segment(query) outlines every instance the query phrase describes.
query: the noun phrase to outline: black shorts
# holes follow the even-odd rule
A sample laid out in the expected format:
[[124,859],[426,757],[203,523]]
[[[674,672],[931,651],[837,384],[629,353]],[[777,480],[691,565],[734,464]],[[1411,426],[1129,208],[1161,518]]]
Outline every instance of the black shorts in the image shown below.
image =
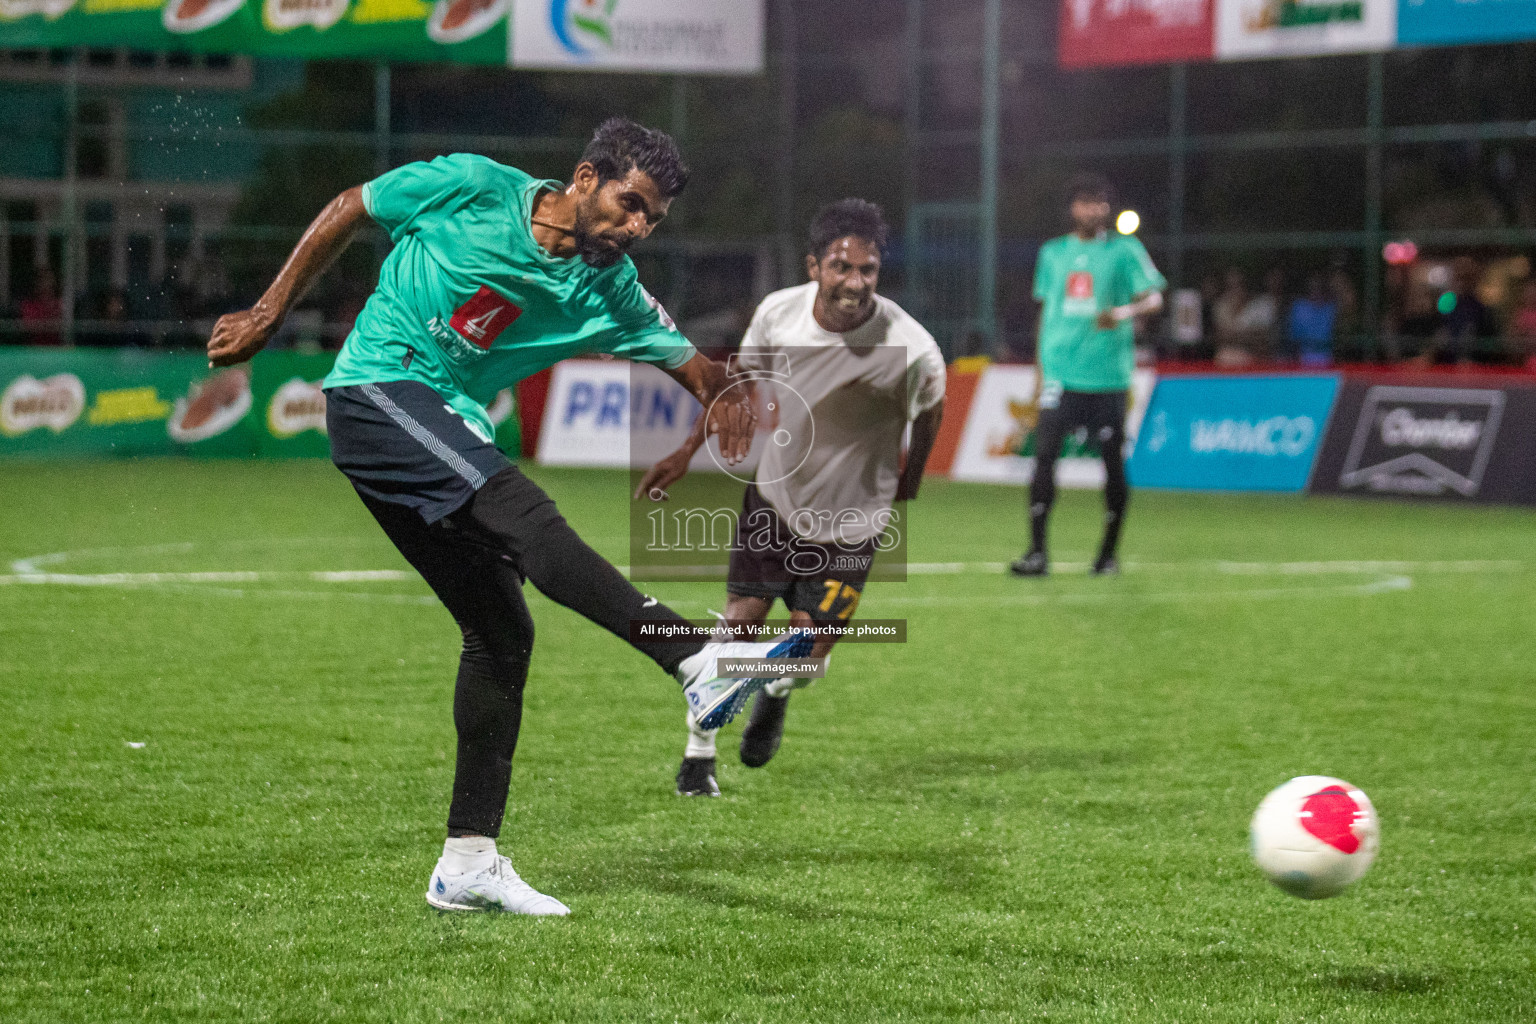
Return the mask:
[[1128,395],[1128,391],[1090,392],[1066,390],[1053,393],[1049,387],[1042,392],[1037,429],[1037,449],[1052,441],[1057,451],[1066,436],[1078,430],[1084,431],[1086,445],[1101,453],[1107,444],[1123,445]]
[[332,461],[363,495],[414,509],[430,525],[462,507],[489,479],[513,464],[503,452],[474,432],[435,389],[415,380],[334,387],[327,390],[326,416]]
[[783,600],[788,610],[808,613],[814,621],[847,621],[854,613],[877,551],[877,538],[872,538],[855,547],[810,542],[793,535],[774,508],[763,499],[755,484],[747,485],[738,521],[728,571],[728,592],[733,595]]

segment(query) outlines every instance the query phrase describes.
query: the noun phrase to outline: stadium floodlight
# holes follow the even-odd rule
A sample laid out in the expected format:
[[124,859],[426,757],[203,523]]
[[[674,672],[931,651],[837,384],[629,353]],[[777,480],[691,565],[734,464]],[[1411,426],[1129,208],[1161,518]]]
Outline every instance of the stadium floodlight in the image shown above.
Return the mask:
[[1122,235],[1130,235],[1135,233],[1140,225],[1140,217],[1136,211],[1128,209],[1121,212],[1116,219],[1116,228]]

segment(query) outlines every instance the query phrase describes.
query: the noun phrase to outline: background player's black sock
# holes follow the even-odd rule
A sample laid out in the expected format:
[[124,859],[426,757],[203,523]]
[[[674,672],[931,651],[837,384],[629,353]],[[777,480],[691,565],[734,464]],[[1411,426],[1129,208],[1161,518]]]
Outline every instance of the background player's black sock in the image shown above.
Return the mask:
[[1029,510],[1030,516],[1031,538],[1031,552],[1044,552],[1046,548],[1047,528],[1051,505],[1047,502],[1034,500],[1033,493]]
[[1038,456],[1034,476],[1029,489],[1029,510],[1031,533],[1031,551],[1046,552],[1048,520],[1056,497],[1055,475],[1054,471],[1056,458]]
[[1119,439],[1115,443],[1106,446],[1104,458],[1107,476],[1104,494],[1106,507],[1105,530],[1098,557],[1100,562],[1115,556],[1129,498],[1129,491]]
[[454,697],[454,718],[458,738],[454,785],[448,821],[449,837],[473,834],[496,838],[499,834],[509,789],[511,761],[519,733],[523,698],[533,634],[531,617],[493,643],[466,628]]
[[633,620],[683,624],[685,620],[671,609],[639,592],[622,574],[585,543],[565,521],[548,495],[514,467],[502,471],[488,481],[468,504],[451,518],[464,523],[497,547],[507,552],[524,576],[548,598],[579,613],[634,645],[671,674],[682,660],[704,647],[700,640],[670,641],[631,637],[629,628]]

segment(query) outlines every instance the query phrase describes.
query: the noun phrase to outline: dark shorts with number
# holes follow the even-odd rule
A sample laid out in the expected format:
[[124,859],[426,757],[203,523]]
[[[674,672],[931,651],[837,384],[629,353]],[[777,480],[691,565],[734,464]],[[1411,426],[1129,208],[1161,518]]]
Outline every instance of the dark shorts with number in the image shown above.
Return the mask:
[[855,546],[812,543],[793,534],[773,507],[761,495],[755,484],[747,485],[728,570],[728,591],[733,595],[783,600],[788,610],[808,613],[814,621],[846,621],[852,616],[870,572],[877,547],[876,537]]
[[1048,395],[1042,396],[1036,433],[1037,451],[1048,446],[1053,453],[1059,451],[1062,441],[1075,431],[1083,430],[1085,444],[1101,454],[1107,445],[1123,446],[1128,395],[1127,391],[1087,392],[1066,390],[1058,392],[1053,403]]

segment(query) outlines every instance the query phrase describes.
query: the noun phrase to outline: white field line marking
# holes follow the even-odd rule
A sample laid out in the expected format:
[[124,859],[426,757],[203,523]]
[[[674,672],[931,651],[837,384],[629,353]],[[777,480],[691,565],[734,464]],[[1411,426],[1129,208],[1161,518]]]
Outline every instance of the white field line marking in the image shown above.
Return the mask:
[[319,599],[346,598],[376,603],[430,606],[440,604],[434,595],[411,595],[331,590],[317,591],[265,589],[247,590],[237,588],[213,587],[174,583],[160,586],[160,589],[188,594],[221,596],[238,598],[255,597],[294,599]]
[[[0,585],[149,586],[179,591],[237,597],[322,598],[340,597],[389,603],[434,604],[434,596],[324,590],[320,591],[228,588],[208,584],[305,580],[330,584],[361,582],[409,582],[417,577],[406,570],[234,570],[222,571],[67,573],[44,571],[73,559],[190,553],[203,546],[225,551],[270,547],[374,545],[375,540],[348,537],[239,538],[224,542],[185,542],[81,549],[44,554],[13,560],[11,575],[0,574]],[[1460,560],[1386,561],[1335,560],[1331,561],[1265,562],[1201,561],[1127,564],[1127,571],[1211,572],[1224,575],[1259,576],[1379,575],[1377,580],[1359,584],[1222,591],[1192,590],[1140,593],[1111,590],[1065,594],[1036,593],[965,596],[924,595],[882,596],[881,604],[922,606],[985,604],[1032,606],[1120,601],[1181,602],[1215,599],[1268,599],[1293,596],[1372,595],[1409,589],[1413,582],[1410,572],[1478,573],[1522,570],[1524,564],[1516,560]],[[998,574],[1007,567],[1001,562],[916,562],[906,566],[912,575]],[[1087,562],[1056,562],[1054,568],[1065,574],[1087,569]],[[718,565],[690,567],[701,575],[719,573]]]
[[300,536],[269,538],[237,538],[214,542],[177,542],[148,545],[118,546],[70,550],[38,555],[14,560],[9,564],[13,573],[23,575],[41,572],[41,566],[60,564],[71,559],[133,555],[172,554],[186,554],[201,548],[214,548],[222,552],[226,551],[270,547],[299,547],[313,545],[337,547],[376,546],[376,541],[356,536]]
[[[1125,571],[1207,571],[1233,575],[1309,575],[1429,572],[1470,573],[1520,571],[1524,564],[1517,560],[1403,561],[1373,561],[1340,560],[1334,561],[1262,562],[1197,561],[1187,562],[1125,562]],[[915,575],[939,575],[1001,572],[1008,566],[1001,562],[921,562],[907,564],[907,573]],[[1087,570],[1089,562],[1052,562],[1053,571],[1068,573]]]
[[[1159,572],[1210,572],[1228,575],[1362,575],[1384,573],[1461,573],[1510,572],[1523,570],[1525,564],[1516,560],[1398,561],[1336,560],[1332,561],[1262,562],[1198,561],[1184,562],[1124,562],[1126,572],[1148,571]],[[905,566],[909,575],[1001,574],[1008,567],[1005,562],[914,562]],[[722,565],[702,566],[667,566],[665,571],[682,575],[710,576],[722,572]],[[1086,572],[1090,563],[1083,561],[1054,561],[1051,566],[1054,572],[1066,574]],[[618,570],[628,576],[631,566],[618,565]]]
[[415,579],[415,573],[402,570],[345,570],[341,571],[223,571],[72,574],[35,572],[26,574],[0,575],[0,584],[44,584],[90,586],[130,586],[164,584],[209,583],[246,583],[299,579],[330,583],[371,582],[400,582]]
[[1039,606],[1055,604],[1097,604],[1114,602],[1181,603],[1214,600],[1258,600],[1297,597],[1368,596],[1408,590],[1414,585],[1411,577],[1402,575],[1386,575],[1374,581],[1359,584],[1228,590],[1187,590],[1139,593],[1123,591],[1103,591],[1062,594],[1003,594],[956,596],[923,595],[880,597],[876,608],[887,604],[926,607],[980,605]]

